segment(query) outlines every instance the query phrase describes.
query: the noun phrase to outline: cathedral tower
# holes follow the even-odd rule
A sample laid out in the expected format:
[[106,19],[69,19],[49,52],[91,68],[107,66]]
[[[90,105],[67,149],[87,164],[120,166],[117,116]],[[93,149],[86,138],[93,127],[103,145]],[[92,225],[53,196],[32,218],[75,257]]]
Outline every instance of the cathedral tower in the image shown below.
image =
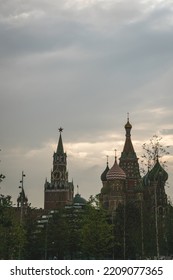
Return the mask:
[[132,126],[129,121],[129,117],[128,115],[127,121],[126,125],[125,123],[126,137],[125,142],[123,150],[121,154],[119,165],[124,171],[126,174],[126,182],[127,188],[126,190],[127,194],[127,198],[129,197],[133,198],[136,189],[141,183],[141,178],[139,168],[138,158],[137,158],[131,139],[131,132]]
[[56,209],[64,207],[64,206],[72,203],[73,199],[73,182],[69,182],[68,180],[67,163],[67,156],[65,152],[64,151],[62,137],[61,132],[62,134],[63,129],[59,127],[60,136],[59,134],[59,139],[56,151],[53,155],[53,168],[51,172],[51,182],[49,183],[46,178],[44,189],[44,209]]

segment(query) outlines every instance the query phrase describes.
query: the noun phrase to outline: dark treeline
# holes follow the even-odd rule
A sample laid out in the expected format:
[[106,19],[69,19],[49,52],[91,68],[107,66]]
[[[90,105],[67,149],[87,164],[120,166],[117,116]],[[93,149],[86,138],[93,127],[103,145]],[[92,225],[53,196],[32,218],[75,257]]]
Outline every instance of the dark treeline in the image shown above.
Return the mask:
[[33,259],[31,260],[49,259],[142,259],[149,258],[154,259],[157,255],[157,246],[159,246],[159,256],[169,256],[173,255],[173,208],[169,203],[164,216],[158,214],[158,239],[156,238],[155,215],[148,217],[145,209],[145,205],[139,205],[136,203],[128,203],[125,207],[121,204],[114,213],[109,213],[101,207],[97,199],[93,198],[82,208],[69,207],[58,211],[45,214],[41,213],[36,209],[29,207],[24,211],[22,221],[21,218],[21,209],[12,207],[11,196],[1,196],[0,201],[0,259]]

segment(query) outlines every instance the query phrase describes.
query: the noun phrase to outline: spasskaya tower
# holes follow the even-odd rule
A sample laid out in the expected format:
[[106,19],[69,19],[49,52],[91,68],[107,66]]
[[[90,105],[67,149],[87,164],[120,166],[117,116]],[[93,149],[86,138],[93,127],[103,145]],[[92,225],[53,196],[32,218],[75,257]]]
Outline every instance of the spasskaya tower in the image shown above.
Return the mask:
[[44,186],[44,209],[48,210],[57,209],[64,207],[64,206],[72,203],[73,199],[74,188],[73,183],[68,181],[67,160],[67,156],[65,152],[64,151],[62,138],[62,134],[63,128],[60,127],[59,130],[60,133],[57,148],[53,155],[53,168],[51,172],[51,180],[49,183],[46,178],[46,180]]

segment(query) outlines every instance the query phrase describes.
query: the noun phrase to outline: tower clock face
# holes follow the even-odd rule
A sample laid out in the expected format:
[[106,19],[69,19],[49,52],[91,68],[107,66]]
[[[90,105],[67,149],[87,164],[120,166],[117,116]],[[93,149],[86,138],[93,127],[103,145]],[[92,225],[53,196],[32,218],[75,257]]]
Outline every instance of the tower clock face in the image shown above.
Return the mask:
[[59,171],[55,171],[53,174],[53,178],[59,180],[61,179],[61,172]]
[[53,179],[56,180],[67,180],[68,178],[68,173],[64,170],[54,170],[52,176]]

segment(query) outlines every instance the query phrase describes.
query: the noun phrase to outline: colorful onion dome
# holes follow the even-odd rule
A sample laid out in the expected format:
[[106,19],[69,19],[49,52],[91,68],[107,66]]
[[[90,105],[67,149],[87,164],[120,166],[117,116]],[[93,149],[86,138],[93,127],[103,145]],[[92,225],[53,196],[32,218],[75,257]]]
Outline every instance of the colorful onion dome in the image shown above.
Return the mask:
[[101,181],[104,181],[102,182],[106,181],[107,181],[107,180],[106,176],[109,170],[110,170],[108,165],[108,161],[107,164],[106,168],[101,175],[100,179],[101,177]]
[[126,179],[126,175],[124,171],[121,169],[117,163],[117,160],[115,156],[115,160],[114,164],[110,170],[108,171],[106,176],[107,180],[124,180]]
[[148,179],[151,181],[162,179],[165,183],[166,182],[168,178],[168,174],[160,164],[158,158],[154,166],[150,171],[148,175]]

